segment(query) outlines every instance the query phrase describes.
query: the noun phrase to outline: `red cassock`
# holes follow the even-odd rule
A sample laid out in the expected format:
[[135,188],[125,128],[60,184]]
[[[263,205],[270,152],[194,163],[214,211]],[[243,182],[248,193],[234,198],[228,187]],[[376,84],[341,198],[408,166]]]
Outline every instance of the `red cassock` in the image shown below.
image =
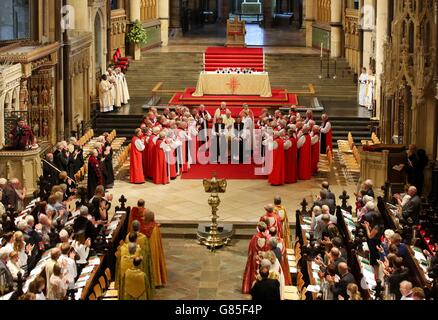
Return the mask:
[[[287,254],[286,247],[285,247],[283,239],[278,236],[276,236],[277,243],[279,248],[281,244],[281,261],[279,261],[284,275],[285,281],[285,285],[292,285],[292,278],[291,276],[289,263],[287,258]],[[272,237],[268,237],[268,242],[269,240]]]
[[299,149],[298,170],[298,176],[300,180],[310,180],[312,176],[312,172],[311,153],[312,155],[311,146],[311,138],[309,134],[304,134],[305,140],[306,138],[304,145]]
[[320,158],[320,141],[318,136],[318,142],[311,146],[312,154],[311,161],[312,159],[312,174],[314,174],[318,173],[318,165]]
[[182,160],[183,164],[182,165],[182,172],[184,173],[188,172],[188,156],[187,152],[188,142],[186,136],[186,131],[181,129],[179,129],[179,137],[181,138],[182,146],[181,144]]
[[153,178],[153,171],[155,156],[154,157],[155,151],[155,145],[154,140],[157,136],[153,134],[149,136],[149,140],[147,146],[146,145],[147,150],[147,154],[148,156],[146,162],[146,171],[147,173],[146,178]]
[[155,157],[154,156],[155,162],[154,160],[153,175],[153,182],[156,184],[165,184],[169,183],[169,181],[167,173],[167,165],[165,153],[163,149],[161,148],[161,144],[164,143],[162,139],[158,139],[155,145],[156,145],[154,153]]
[[283,238],[283,234],[282,221],[280,216],[274,212],[270,213],[266,212],[264,216],[261,217],[259,221],[261,222],[265,222],[268,227],[268,229],[272,227],[275,227],[277,232],[278,237]]
[[175,149],[171,149],[169,153],[169,161],[170,173],[170,177],[171,179],[175,179],[177,176],[176,164],[176,160]]
[[268,180],[270,184],[275,186],[284,185],[285,181],[285,162],[284,141],[280,138],[278,138],[273,141],[277,143],[277,148],[273,152],[273,162],[272,171],[269,176]]
[[266,251],[269,249],[266,237],[263,233],[259,232],[253,236],[250,242],[248,249],[248,257],[243,277],[242,289],[242,293],[249,294],[251,288],[256,278],[259,267],[259,262],[257,259],[259,251]]
[[151,137],[147,135],[143,135],[142,139],[145,145],[145,149],[143,151],[143,169],[144,177],[147,178],[148,176],[149,165],[148,148],[148,138]]
[[144,183],[145,181],[143,170],[143,163],[142,156],[143,151],[140,151],[136,148],[135,143],[137,140],[141,140],[138,136],[134,136],[131,142],[130,166],[130,182],[133,183]]
[[296,183],[297,181],[297,140],[295,137],[291,137],[289,141],[293,144],[292,145],[289,149],[285,151],[285,183],[289,184]]

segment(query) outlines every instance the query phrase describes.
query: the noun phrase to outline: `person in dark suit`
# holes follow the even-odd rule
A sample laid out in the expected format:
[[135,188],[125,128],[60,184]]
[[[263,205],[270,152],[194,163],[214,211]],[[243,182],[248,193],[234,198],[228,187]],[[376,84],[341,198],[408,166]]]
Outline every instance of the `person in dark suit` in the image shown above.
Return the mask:
[[327,276],[327,280],[330,286],[330,290],[331,290],[335,299],[338,300],[338,296],[342,296],[346,301],[349,297],[348,298],[347,288],[348,284],[353,283],[355,283],[355,279],[354,277],[349,271],[347,263],[343,262],[341,262],[338,266],[338,270],[340,277],[340,278],[339,282],[335,283],[334,281],[334,277],[330,276]]
[[409,218],[411,218],[412,219],[414,223],[418,223],[419,216],[421,209],[421,200],[419,196],[417,195],[417,191],[416,187],[412,186],[408,189],[408,194],[411,198],[402,208],[402,213],[403,217],[405,220]]
[[46,153],[46,161],[43,161],[43,175],[46,180],[50,183],[50,186],[55,186],[58,182],[59,171],[55,169],[56,167],[55,163],[54,162],[54,156],[52,153],[48,153],[47,155]]
[[394,294],[397,301],[401,299],[400,284],[404,281],[409,280],[409,271],[407,268],[403,267],[403,258],[399,257],[397,257],[394,261],[394,270],[392,274],[388,277],[387,281],[389,285],[389,290],[390,294]]
[[322,208],[325,204],[326,205],[328,206],[330,210],[330,214],[335,214],[336,208],[335,203],[333,199],[328,199],[328,194],[327,190],[321,190],[320,193],[319,198],[320,199],[314,202],[314,206],[318,206]]
[[332,192],[331,192],[329,183],[328,181],[324,181],[321,186],[323,191],[324,189],[327,193],[327,199],[333,200],[333,201],[336,207],[336,197],[334,193]]
[[86,233],[85,234],[85,238],[89,238],[92,240],[96,239],[97,233],[96,229],[92,222],[88,219],[89,210],[86,206],[82,206],[81,208],[80,206],[80,214],[76,219],[73,226],[74,232],[76,234],[82,232]]
[[262,267],[260,270],[260,275],[262,279],[255,282],[253,286],[250,291],[251,296],[253,301],[280,301],[280,284],[278,280],[274,279],[269,279],[269,267]]

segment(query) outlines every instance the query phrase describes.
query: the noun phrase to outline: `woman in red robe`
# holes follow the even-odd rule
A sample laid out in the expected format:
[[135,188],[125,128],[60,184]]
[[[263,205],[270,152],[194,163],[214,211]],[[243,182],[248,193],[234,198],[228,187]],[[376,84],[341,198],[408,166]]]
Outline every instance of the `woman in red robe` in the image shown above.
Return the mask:
[[265,233],[267,228],[266,224],[263,222],[259,222],[257,226],[257,234],[254,235],[251,240],[248,249],[248,257],[243,277],[242,289],[242,293],[249,294],[251,288],[256,278],[258,271],[260,262],[259,257],[259,252],[267,251],[269,248],[267,241],[267,238]]
[[312,130],[311,138],[311,142],[312,158],[311,156],[312,164],[312,174],[317,174],[318,172],[318,166],[320,158],[320,127],[315,125]]
[[272,171],[268,178],[269,183],[274,186],[284,185],[285,181],[285,162],[284,141],[280,136],[280,132],[274,133],[275,138],[273,142],[273,151],[272,158],[273,160]]
[[135,130],[135,134],[131,142],[130,165],[130,183],[140,184],[145,182],[143,170],[143,162],[142,158],[143,154],[143,151],[145,147],[143,142],[141,138],[142,134],[141,128],[140,130],[139,128]]
[[164,140],[165,136],[165,132],[160,132],[159,136],[155,144],[154,158],[153,177],[153,182],[156,184],[169,184],[168,168],[168,164],[166,160],[166,156],[165,153],[169,151],[169,147]]
[[326,154],[327,152],[327,147],[330,147],[330,151],[331,149],[333,152],[332,135],[332,129],[331,124],[327,115],[328,114],[323,114],[322,117],[322,123],[320,128],[321,136],[320,140],[321,154]]
[[285,147],[285,184],[292,184],[297,182],[297,140],[295,136],[295,129],[296,129],[295,125],[291,125],[291,129],[288,133],[288,139],[287,141],[289,146],[287,151]]
[[304,126],[302,130],[303,134],[299,139],[297,143],[297,146],[299,150],[298,167],[298,174],[299,180],[310,180],[312,176],[312,169],[311,156],[312,152],[311,147],[311,138],[309,132],[308,126]]

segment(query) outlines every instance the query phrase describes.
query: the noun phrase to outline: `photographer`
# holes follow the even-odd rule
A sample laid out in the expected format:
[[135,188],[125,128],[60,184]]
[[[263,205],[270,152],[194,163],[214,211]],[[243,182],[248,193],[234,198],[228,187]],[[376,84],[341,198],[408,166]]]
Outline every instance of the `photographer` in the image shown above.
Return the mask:
[[17,121],[17,126],[13,128],[10,132],[9,137],[12,141],[11,149],[15,150],[27,150],[31,148],[36,142],[34,135],[31,128],[25,124],[24,118],[20,117]]

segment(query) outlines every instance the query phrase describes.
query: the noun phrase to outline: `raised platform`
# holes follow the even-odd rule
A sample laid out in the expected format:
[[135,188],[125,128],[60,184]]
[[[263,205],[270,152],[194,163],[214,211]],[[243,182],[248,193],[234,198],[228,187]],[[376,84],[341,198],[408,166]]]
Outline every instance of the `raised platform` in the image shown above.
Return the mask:
[[260,96],[234,95],[207,95],[200,97],[194,97],[191,95],[195,92],[195,88],[186,88],[184,92],[178,92],[173,95],[168,104],[171,105],[183,105],[189,107],[198,106],[204,104],[209,112],[213,111],[213,113],[222,101],[226,102],[228,107],[232,112],[234,117],[241,111],[243,104],[248,104],[251,108],[255,116],[259,116],[263,108],[288,108],[293,105],[298,106],[299,102],[296,94],[290,93],[283,89],[272,89],[272,97],[268,98],[261,98]]

